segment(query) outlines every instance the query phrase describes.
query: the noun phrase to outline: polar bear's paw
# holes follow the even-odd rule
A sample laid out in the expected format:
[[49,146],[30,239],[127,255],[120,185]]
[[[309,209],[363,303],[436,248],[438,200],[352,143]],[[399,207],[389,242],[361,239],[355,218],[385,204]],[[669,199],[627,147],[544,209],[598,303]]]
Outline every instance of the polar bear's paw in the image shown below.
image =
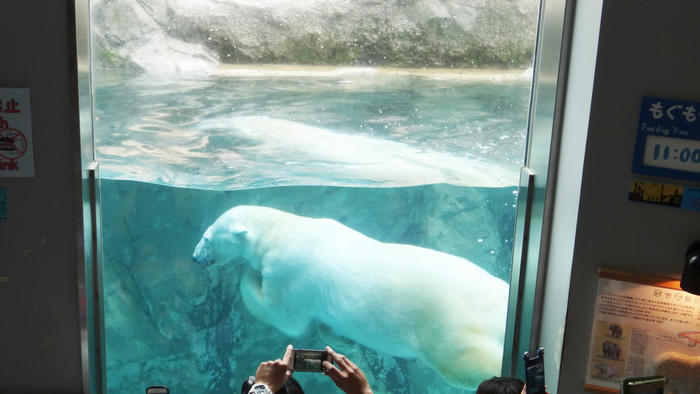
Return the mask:
[[321,323],[316,323],[316,330],[320,338],[327,344],[333,348],[341,349],[345,349],[352,348],[358,345],[353,341],[337,334],[335,330],[330,327],[326,325]]
[[481,341],[468,345],[469,339],[465,339],[461,346],[454,344],[459,343],[458,338],[443,337],[444,342],[423,353],[422,358],[451,384],[460,387],[475,389],[483,381],[499,373],[501,368],[501,359],[502,345],[498,342],[483,337]]

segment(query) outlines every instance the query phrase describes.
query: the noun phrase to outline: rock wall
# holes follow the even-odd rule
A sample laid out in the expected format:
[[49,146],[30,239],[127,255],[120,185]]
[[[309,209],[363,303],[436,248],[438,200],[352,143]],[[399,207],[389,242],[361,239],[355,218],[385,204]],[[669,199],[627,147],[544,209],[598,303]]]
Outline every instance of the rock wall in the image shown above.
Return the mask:
[[207,70],[219,63],[264,63],[432,67],[527,67],[532,60],[539,4],[536,0],[279,0],[96,0],[92,7],[92,27],[94,47],[98,66],[173,71]]

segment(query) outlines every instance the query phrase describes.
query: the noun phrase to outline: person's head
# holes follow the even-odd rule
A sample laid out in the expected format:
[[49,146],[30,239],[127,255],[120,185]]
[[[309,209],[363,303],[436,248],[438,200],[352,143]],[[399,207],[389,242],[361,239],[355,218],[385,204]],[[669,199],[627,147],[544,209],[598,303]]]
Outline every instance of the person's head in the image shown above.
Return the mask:
[[284,386],[280,391],[280,392],[288,394],[304,394],[304,392],[301,387],[299,383],[292,377],[290,376],[286,381]]
[[525,385],[523,381],[515,378],[503,377],[493,377],[481,383],[477,389],[476,394],[522,394]]

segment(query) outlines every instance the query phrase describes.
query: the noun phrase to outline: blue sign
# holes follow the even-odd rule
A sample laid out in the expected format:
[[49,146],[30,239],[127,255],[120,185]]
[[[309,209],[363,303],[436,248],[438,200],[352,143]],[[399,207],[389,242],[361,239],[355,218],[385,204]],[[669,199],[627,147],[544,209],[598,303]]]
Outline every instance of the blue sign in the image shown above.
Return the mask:
[[681,207],[685,209],[692,210],[696,210],[700,211],[700,188],[694,187],[688,187],[684,190],[682,203]]
[[633,165],[633,171],[637,173],[669,178],[682,179],[692,181],[700,181],[700,103],[649,97],[644,97],[641,105]]

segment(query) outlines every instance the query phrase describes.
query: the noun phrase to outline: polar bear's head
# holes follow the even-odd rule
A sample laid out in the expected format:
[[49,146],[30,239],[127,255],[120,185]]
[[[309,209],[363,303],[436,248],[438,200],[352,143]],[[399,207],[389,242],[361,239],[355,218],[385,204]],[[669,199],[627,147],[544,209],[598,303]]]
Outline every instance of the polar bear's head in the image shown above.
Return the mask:
[[238,257],[244,256],[247,244],[246,236],[248,231],[236,215],[235,207],[220,216],[205,232],[195,248],[192,258],[194,262],[201,264],[210,265],[216,263],[224,263],[232,260]]

